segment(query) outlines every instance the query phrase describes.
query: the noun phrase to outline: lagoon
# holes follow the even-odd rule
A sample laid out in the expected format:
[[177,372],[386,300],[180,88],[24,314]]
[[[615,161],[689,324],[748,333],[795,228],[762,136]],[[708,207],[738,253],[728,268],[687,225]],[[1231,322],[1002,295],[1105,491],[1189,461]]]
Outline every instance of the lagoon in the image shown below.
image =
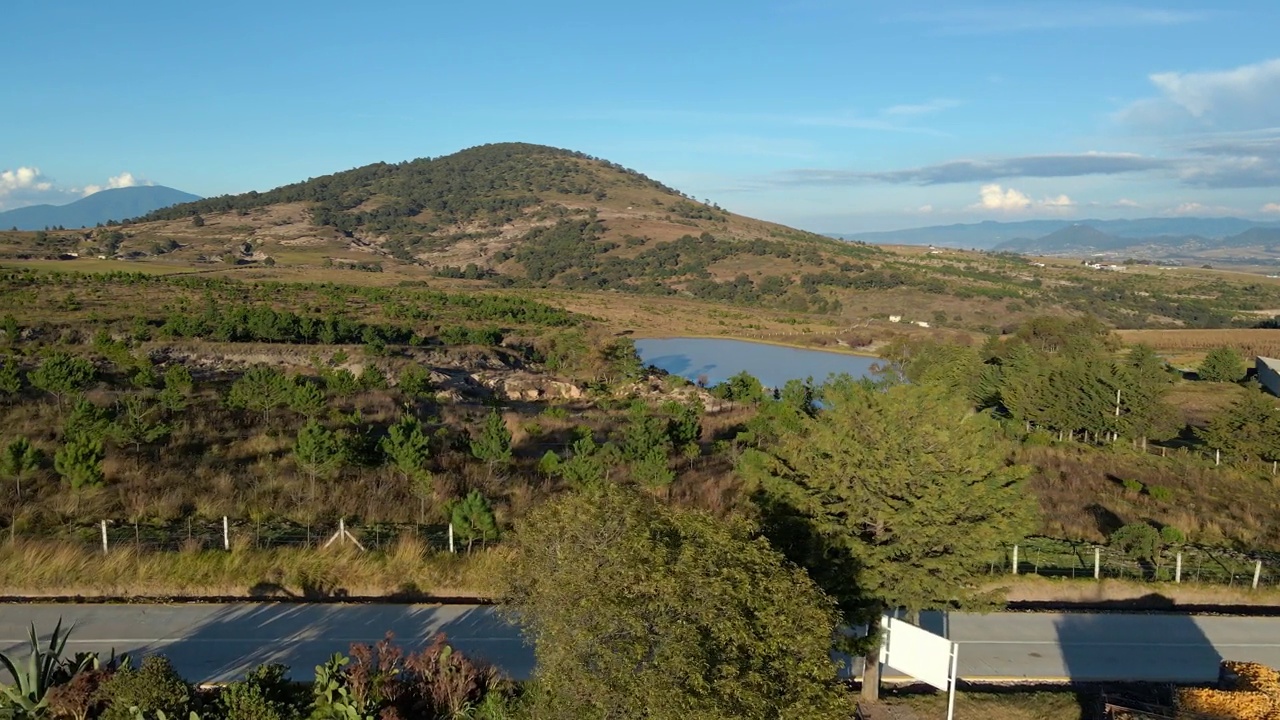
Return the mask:
[[644,363],[695,382],[704,379],[706,386],[715,385],[744,370],[758,379],[767,387],[778,388],[791,379],[811,378],[820,383],[832,374],[847,373],[856,377],[867,376],[878,359],[837,352],[794,348],[755,342],[718,338],[644,338],[635,340],[637,352]]

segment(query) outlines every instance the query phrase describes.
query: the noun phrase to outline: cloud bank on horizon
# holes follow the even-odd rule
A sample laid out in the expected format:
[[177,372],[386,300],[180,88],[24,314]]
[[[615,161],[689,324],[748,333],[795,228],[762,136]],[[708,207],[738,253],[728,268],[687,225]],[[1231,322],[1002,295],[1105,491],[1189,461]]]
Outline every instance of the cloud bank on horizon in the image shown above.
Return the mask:
[[[618,4],[523,3],[511,0],[354,13],[336,0],[317,0],[305,17],[271,5],[255,8],[258,23],[243,27],[210,7],[141,0],[121,9],[73,0],[74,14],[34,2],[10,12],[11,54],[40,54],[57,26],[60,52],[40,66],[8,78],[7,91],[25,104],[50,110],[0,117],[0,136],[23,138],[0,155],[0,207],[71,200],[86,191],[141,182],[127,172],[102,180],[120,167],[145,168],[147,176],[204,196],[264,189],[369,163],[439,155],[486,142],[518,140],[571,148],[621,163],[739,212],[820,231],[845,232],[1012,217],[1176,215],[1194,212],[1262,217],[1280,215],[1280,56],[1274,41],[1280,7],[1274,0],[1072,0],[901,0],[891,6],[823,0],[743,0],[733,5],[655,0],[641,12]],[[113,28],[121,49],[105,56],[94,49],[104,25]],[[326,50],[368,37],[354,55]]]
[[111,177],[102,184],[89,184],[82,187],[59,185],[34,166],[24,166],[14,169],[0,170],[0,211],[38,204],[62,205],[104,190],[154,184],[148,181],[139,179],[127,171]]

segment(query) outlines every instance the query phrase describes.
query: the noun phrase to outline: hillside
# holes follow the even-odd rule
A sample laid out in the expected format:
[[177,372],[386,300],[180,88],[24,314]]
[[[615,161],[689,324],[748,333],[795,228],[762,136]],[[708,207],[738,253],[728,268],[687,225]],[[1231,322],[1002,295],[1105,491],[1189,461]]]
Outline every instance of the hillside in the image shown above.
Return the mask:
[[[657,319],[685,301],[711,301],[755,308],[759,331],[768,323],[785,323],[799,331],[817,321],[835,333],[895,318],[963,332],[991,333],[1046,312],[1093,314],[1120,328],[1255,325],[1280,306],[1280,284],[1249,285],[1206,272],[1100,274],[1071,262],[1043,264],[1013,254],[881,247],[841,241],[736,214],[694,199],[619,165],[568,150],[510,143],[476,147],[440,158],[374,164],[262,192],[211,198],[159,210],[116,227],[49,233],[0,232],[0,262],[64,269],[196,273],[289,281],[342,280],[382,286],[439,277],[455,284],[541,293],[563,307],[592,314],[608,311],[621,328],[662,327]],[[718,333],[727,322],[700,311],[697,332]]]
[[103,190],[68,204],[59,206],[44,204],[24,207],[0,213],[0,228],[14,228],[20,230],[37,230],[60,227],[67,228],[83,228],[134,217],[176,204],[199,200],[198,196],[163,186],[138,186]]

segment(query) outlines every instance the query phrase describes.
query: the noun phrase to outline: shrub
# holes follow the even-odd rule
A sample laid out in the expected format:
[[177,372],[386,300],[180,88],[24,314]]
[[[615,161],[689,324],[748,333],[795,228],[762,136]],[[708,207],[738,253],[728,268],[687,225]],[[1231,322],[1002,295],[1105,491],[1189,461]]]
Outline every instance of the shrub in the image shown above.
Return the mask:
[[279,663],[256,667],[243,680],[229,684],[222,692],[218,701],[225,720],[289,720],[297,715],[294,705],[294,694],[289,683],[285,678],[287,667]]
[[1143,490],[1143,483],[1137,480],[1131,479],[1122,479],[1121,483],[1128,492],[1139,493]]
[[102,714],[102,720],[134,720],[133,707],[147,714],[161,712],[170,717],[185,717],[192,707],[192,689],[176,672],[168,659],[162,656],[148,656],[137,669],[131,666],[123,667],[102,685],[102,693],[108,704],[106,711]]
[[1177,545],[1185,542],[1185,536],[1178,528],[1171,526],[1166,526],[1160,529],[1160,539],[1166,545]]
[[1152,526],[1144,522],[1128,523],[1113,533],[1110,538],[1110,543],[1135,559],[1153,561],[1159,552],[1161,541],[1161,534]]
[[1153,499],[1162,502],[1167,502],[1171,501],[1173,497],[1173,493],[1172,489],[1161,486],[1153,485],[1147,485],[1146,490],[1149,496]]

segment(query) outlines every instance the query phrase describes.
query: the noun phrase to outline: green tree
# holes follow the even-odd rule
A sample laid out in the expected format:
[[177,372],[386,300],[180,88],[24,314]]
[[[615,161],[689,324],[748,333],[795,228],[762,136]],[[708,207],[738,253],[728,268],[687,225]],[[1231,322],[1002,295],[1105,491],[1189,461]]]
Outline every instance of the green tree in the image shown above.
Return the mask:
[[447,510],[454,533],[457,538],[467,543],[469,551],[475,540],[489,541],[498,539],[499,534],[496,520],[490,502],[477,490],[473,490],[465,498],[448,503]]
[[1280,409],[1275,398],[1262,391],[1258,386],[1254,385],[1249,391],[1213,417],[1204,429],[1196,431],[1199,438],[1210,448],[1221,453],[1230,462],[1257,460],[1280,461]]
[[486,463],[491,471],[495,465],[508,463],[513,455],[511,446],[512,436],[500,414],[495,410],[490,413],[479,436],[471,441],[470,446],[471,453],[476,459]]
[[742,371],[732,376],[712,389],[713,394],[723,399],[735,402],[756,403],[764,399],[764,389],[759,380],[745,371]]
[[513,560],[505,579],[504,608],[535,645],[536,671],[529,697],[533,716],[590,720],[639,717],[647,720],[803,718],[807,720],[845,719],[853,713],[847,694],[839,685],[829,651],[837,619],[831,603],[804,573],[787,562],[743,521],[722,522],[704,513],[674,510],[614,486],[598,494],[569,494],[537,507],[516,527]]
[[105,480],[101,464],[104,457],[103,444],[101,440],[83,436],[74,436],[68,438],[60,449],[54,454],[54,470],[69,484],[74,492],[87,487],[101,486]]
[[22,503],[22,482],[36,472],[43,462],[43,454],[25,438],[20,437],[11,442],[0,454],[0,472],[15,483],[17,503]]
[[380,441],[379,447],[405,481],[417,489],[420,501],[420,522],[425,516],[425,505],[427,497],[430,493],[432,476],[428,468],[431,455],[431,444],[429,436],[424,432],[421,423],[415,418],[409,415],[404,415],[394,424],[388,428],[388,435]]
[[66,353],[58,352],[49,356],[38,365],[36,369],[28,374],[28,380],[36,387],[54,396],[61,408],[63,400],[67,395],[80,391],[92,381],[95,375],[94,366],[88,360],[70,355]]
[[97,405],[82,396],[73,407],[64,424],[63,435],[64,440],[78,438],[101,442],[106,439],[112,429],[112,418],[108,410]]
[[109,432],[116,442],[133,446],[136,460],[141,454],[143,445],[148,445],[168,436],[173,428],[159,421],[160,406],[149,404],[141,395],[131,394],[123,397],[117,404],[116,416],[111,425]]
[[296,463],[309,477],[313,497],[315,493],[316,478],[326,477],[339,470],[343,464],[345,451],[344,438],[337,432],[328,429],[314,419],[308,421],[299,429],[294,446],[294,455]]
[[636,482],[645,487],[652,489],[667,489],[675,479],[675,474],[670,468],[668,452],[666,446],[652,446],[639,457],[631,460],[631,468],[632,476]]
[[[821,390],[823,409],[814,416],[798,415],[792,427],[758,450],[746,450],[740,463],[745,476],[755,482],[769,534],[794,561],[809,569],[816,582],[836,599],[848,624],[873,623],[882,611],[901,607],[913,616],[926,609],[988,607],[998,599],[996,593],[982,590],[987,569],[983,559],[994,549],[1017,541],[1031,526],[1032,501],[1021,485],[1027,469],[1009,465],[997,423],[988,416],[974,413],[963,399],[940,395],[928,386],[900,384],[885,386],[846,377],[830,380]],[[865,690],[873,694],[879,683],[870,677]]]
[[1245,361],[1238,351],[1232,347],[1223,346],[1211,349],[1200,366],[1197,373],[1200,380],[1211,382],[1237,382],[1244,378],[1246,373]]
[[319,415],[326,408],[326,398],[323,390],[317,385],[304,379],[298,378],[292,383],[292,387],[288,402],[290,409],[308,419],[312,419]]
[[8,355],[0,359],[0,397],[7,399],[17,396],[21,391],[23,386],[21,370],[16,360]]
[[193,379],[190,372],[184,364],[176,363],[167,367],[163,376],[164,386],[158,395],[159,404],[167,413],[176,413],[184,410],[187,406],[194,387]]
[[556,472],[571,488],[582,490],[604,482],[607,470],[604,457],[600,451],[600,447],[588,433],[572,443],[570,456],[556,465]]
[[421,365],[413,364],[405,368],[400,374],[397,385],[404,394],[412,398],[425,397],[431,393],[431,373]]
[[271,411],[288,403],[293,393],[293,383],[278,369],[262,364],[258,364],[250,367],[231,387],[227,397],[227,403],[229,407],[262,413],[264,423],[269,423]]

